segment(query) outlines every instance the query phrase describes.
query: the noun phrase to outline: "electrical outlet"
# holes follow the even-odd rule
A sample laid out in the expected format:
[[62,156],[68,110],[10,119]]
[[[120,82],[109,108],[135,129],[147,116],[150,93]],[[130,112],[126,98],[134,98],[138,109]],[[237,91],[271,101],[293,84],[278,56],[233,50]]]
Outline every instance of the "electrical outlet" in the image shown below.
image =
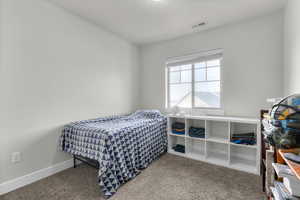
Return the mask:
[[19,152],[13,152],[11,155],[11,162],[13,163],[17,163],[21,162],[21,153]]

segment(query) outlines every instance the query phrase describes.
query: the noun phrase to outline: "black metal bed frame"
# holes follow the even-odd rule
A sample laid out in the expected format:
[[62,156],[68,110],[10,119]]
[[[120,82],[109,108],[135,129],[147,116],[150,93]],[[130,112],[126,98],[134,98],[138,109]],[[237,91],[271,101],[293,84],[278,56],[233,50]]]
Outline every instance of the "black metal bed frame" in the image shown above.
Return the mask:
[[98,161],[83,157],[84,156],[73,155],[73,164],[75,169],[77,167],[77,163],[76,161],[78,160],[85,164],[86,164],[96,169],[99,169],[99,163]]

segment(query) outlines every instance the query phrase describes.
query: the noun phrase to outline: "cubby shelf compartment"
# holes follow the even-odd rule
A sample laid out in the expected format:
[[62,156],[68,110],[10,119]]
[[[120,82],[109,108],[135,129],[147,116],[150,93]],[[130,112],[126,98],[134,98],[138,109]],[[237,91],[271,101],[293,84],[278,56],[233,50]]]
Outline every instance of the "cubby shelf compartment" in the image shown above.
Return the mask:
[[168,120],[168,133],[174,135],[180,135],[178,134],[173,134],[172,131],[172,124],[176,122],[180,122],[185,124],[185,130],[186,128],[186,119],[183,117],[169,117]]
[[258,153],[256,148],[247,148],[247,146],[241,146],[231,145],[230,150],[230,166],[235,169],[242,170],[250,172],[255,172],[257,168],[258,165],[257,154]]
[[[260,129],[260,121],[257,119],[215,116],[168,116],[168,152],[175,155],[223,166],[230,168],[255,174],[260,174],[260,144],[261,140]],[[247,133],[251,131],[255,133],[256,145],[250,145],[236,144],[231,142],[231,136],[235,133]],[[188,131],[191,126],[205,128],[205,138],[190,137]],[[171,131],[171,125],[175,122],[181,122],[185,123],[185,134],[181,135],[173,134]],[[185,145],[185,153],[181,153],[177,152],[172,149],[177,144]]]
[[213,142],[226,143],[228,143],[229,139],[229,133],[228,135],[229,127],[229,122],[225,121],[215,121],[207,120],[206,123],[205,127],[206,129],[206,136],[207,140],[209,140]]
[[257,124],[250,123],[232,122],[230,124],[230,142],[231,140],[232,144],[236,144],[232,142],[233,138],[233,136],[242,136],[238,138],[240,138],[249,139],[250,137],[244,137],[248,134],[253,134],[254,137],[251,137],[254,143],[253,145],[239,144],[241,145],[248,146],[251,148],[250,146],[252,146],[255,148],[256,148],[257,140],[257,132],[258,132],[257,128],[258,128]]
[[178,144],[186,146],[185,145],[185,137],[178,137],[177,135],[175,136],[169,134],[168,137],[168,152],[179,155],[184,154],[186,153],[177,152],[173,150],[173,147],[177,145]]
[[[205,120],[191,119],[186,119],[186,135],[189,136],[189,130],[191,127],[204,128],[205,128]],[[195,138],[194,136],[193,138]]]
[[229,163],[229,159],[228,144],[217,143],[215,142],[207,141],[206,146],[207,160],[216,162],[216,164],[219,164],[226,165]]
[[186,138],[186,153],[189,154],[194,155],[198,155],[202,157],[206,156],[205,155],[205,141],[203,140],[196,140],[188,138]]

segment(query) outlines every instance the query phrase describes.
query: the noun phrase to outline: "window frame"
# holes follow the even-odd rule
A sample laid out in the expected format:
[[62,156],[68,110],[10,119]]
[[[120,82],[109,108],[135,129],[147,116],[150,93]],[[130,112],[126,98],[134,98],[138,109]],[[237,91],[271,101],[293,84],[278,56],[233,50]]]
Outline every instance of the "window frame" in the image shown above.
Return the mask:
[[[223,78],[224,64],[223,59],[224,61],[224,56],[223,49],[215,49],[217,50],[213,50],[201,52],[196,54],[192,54],[184,56],[172,58],[168,59],[166,63],[166,70],[165,68],[166,74],[166,108],[169,109],[173,107],[171,107],[170,96],[170,87],[173,83],[170,83],[170,68],[176,66],[180,66],[189,64],[192,66],[191,71],[192,71],[191,76],[192,74],[191,81],[191,92],[192,98],[191,107],[179,107],[179,109],[188,109],[203,110],[210,111],[208,110],[217,111],[223,111],[224,107],[223,102]],[[214,59],[210,59],[210,57],[214,57],[220,60],[220,80],[214,80],[208,81],[210,80],[202,81],[196,81],[206,83],[211,82],[220,82],[220,106],[218,107],[199,107],[195,106],[195,98],[194,100],[195,94],[195,65],[197,62],[206,62]],[[214,68],[212,67],[207,67],[207,64],[204,69],[206,69],[206,80],[207,78],[207,68]]]

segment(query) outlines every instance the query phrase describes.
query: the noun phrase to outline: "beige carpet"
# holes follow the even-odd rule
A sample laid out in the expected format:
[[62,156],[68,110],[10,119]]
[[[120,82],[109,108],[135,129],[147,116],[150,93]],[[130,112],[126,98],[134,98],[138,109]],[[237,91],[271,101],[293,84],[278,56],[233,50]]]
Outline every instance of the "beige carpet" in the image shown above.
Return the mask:
[[[225,168],[166,154],[147,168],[137,177],[120,188],[117,193],[109,200],[260,200],[265,198],[262,192],[261,194],[260,180],[258,176],[253,175]],[[74,169],[72,168],[10,193],[0,197],[1,200],[102,200],[101,192],[96,182],[96,170],[84,165]]]

